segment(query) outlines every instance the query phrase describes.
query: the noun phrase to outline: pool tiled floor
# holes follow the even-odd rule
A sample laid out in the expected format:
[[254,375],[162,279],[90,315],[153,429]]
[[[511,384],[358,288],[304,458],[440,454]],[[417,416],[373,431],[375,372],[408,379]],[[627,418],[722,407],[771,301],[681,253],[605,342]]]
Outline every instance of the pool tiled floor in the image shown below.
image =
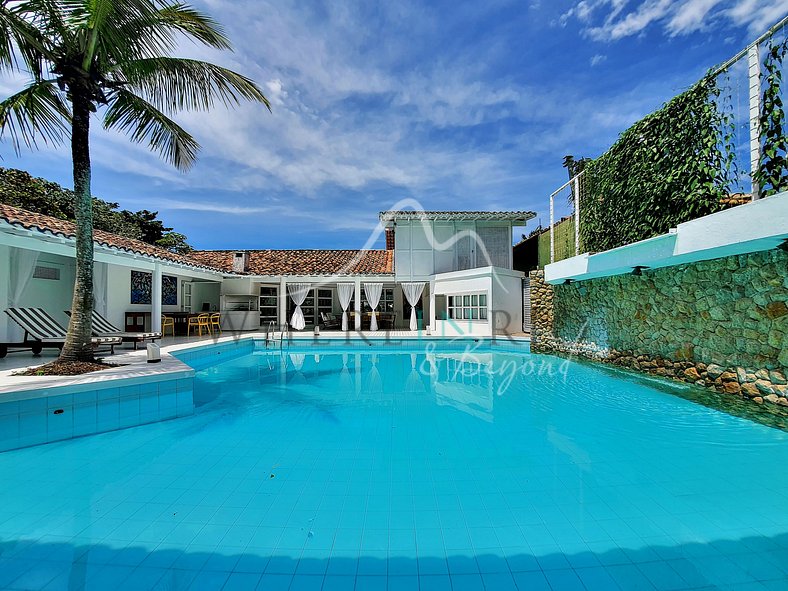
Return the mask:
[[[788,491],[788,450],[788,434],[694,404],[638,382],[618,379],[585,365],[570,365],[565,378],[521,372],[528,355],[492,352],[469,361],[456,355],[312,354],[293,352],[274,360],[252,354],[200,372],[195,395],[197,412],[187,418],[0,454],[0,589],[258,589],[583,590],[784,589],[788,587],[788,512],[780,501]],[[504,366],[517,369],[508,387],[500,389]]]

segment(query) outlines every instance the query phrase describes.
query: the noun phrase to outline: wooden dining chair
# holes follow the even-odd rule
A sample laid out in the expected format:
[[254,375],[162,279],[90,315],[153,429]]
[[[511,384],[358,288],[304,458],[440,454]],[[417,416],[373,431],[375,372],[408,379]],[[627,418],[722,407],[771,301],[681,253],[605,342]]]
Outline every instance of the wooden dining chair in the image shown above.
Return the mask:
[[175,336],[175,329],[174,318],[162,314],[161,319],[161,328],[162,336],[166,336],[167,332],[169,328],[173,337]]
[[202,331],[204,327],[207,333],[211,334],[210,316],[202,313],[196,316],[192,316],[188,318],[187,331],[187,336],[190,336],[191,329],[195,328],[199,335],[202,336]]
[[220,323],[221,319],[220,313],[213,313],[210,317],[210,328],[213,332],[214,327],[221,335],[222,331]]

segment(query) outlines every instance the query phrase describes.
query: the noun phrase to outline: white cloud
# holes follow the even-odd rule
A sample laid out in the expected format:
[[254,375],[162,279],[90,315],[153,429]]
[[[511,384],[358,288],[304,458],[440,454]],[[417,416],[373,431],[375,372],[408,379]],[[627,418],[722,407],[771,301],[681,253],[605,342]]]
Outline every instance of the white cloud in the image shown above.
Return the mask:
[[607,58],[607,56],[601,54],[597,54],[593,56],[592,56],[590,60],[590,64],[593,68],[594,67],[604,62]]
[[686,34],[705,28],[708,23],[708,17],[711,10],[715,7],[722,3],[723,0],[688,0],[680,6],[670,17],[666,25],[667,30],[673,35]]
[[591,27],[587,30],[592,39],[612,41],[638,34],[653,22],[661,19],[667,15],[671,7],[675,5],[672,0],[646,0],[636,9],[623,15],[618,19],[618,12],[613,16],[609,15],[602,26]]
[[626,0],[582,0],[561,15],[558,23],[564,26],[573,19],[579,22],[588,36],[597,41],[613,41],[643,33],[650,26],[659,25],[668,36],[685,35],[707,29],[713,24],[720,21],[739,26],[746,26],[753,35],[760,33],[788,13],[788,0],[642,0],[634,5]]
[[[218,108],[209,113],[181,113],[175,118],[205,146],[194,172],[184,176],[147,154],[144,147],[128,150],[123,137],[98,138],[94,146],[102,161],[115,170],[147,175],[180,186],[248,191],[292,190],[307,198],[317,198],[328,185],[359,191],[377,184],[394,185],[412,194],[439,185],[448,193],[467,192],[513,175],[516,164],[492,146],[484,148],[430,140],[424,129],[456,129],[496,122],[509,117],[533,119],[560,118],[559,102],[543,89],[511,85],[507,80],[490,79],[476,53],[459,54],[451,65],[437,59],[397,72],[401,59],[411,54],[409,36],[391,36],[385,46],[376,45],[364,16],[331,4],[316,28],[308,8],[298,4],[288,7],[279,3],[239,2],[210,8],[228,25],[237,53],[223,54],[188,45],[181,48],[191,56],[217,61],[259,80],[274,109],[271,115],[261,105],[245,104],[231,111]],[[406,4],[381,17],[389,27],[420,28],[428,35],[442,23]],[[264,19],[248,19],[250,12],[266,14]],[[207,171],[202,162],[216,164]],[[372,52],[363,48],[371,43]]]
[[756,34],[761,33],[775,22],[788,14],[788,0],[740,0],[731,7],[724,11],[724,15],[736,24],[748,26],[751,33]]

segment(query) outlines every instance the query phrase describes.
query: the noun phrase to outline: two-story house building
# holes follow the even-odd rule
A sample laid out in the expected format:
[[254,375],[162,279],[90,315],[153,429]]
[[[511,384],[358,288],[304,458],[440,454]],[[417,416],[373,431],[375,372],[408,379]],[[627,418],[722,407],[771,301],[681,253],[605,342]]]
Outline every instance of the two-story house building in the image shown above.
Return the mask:
[[513,270],[513,228],[524,226],[536,214],[532,212],[428,211],[383,211],[379,217],[387,232],[387,245],[394,249],[394,281],[404,290],[406,303],[409,285],[424,286],[417,306],[422,306],[425,323],[434,334],[490,336],[494,334],[509,334],[522,331],[522,273]]

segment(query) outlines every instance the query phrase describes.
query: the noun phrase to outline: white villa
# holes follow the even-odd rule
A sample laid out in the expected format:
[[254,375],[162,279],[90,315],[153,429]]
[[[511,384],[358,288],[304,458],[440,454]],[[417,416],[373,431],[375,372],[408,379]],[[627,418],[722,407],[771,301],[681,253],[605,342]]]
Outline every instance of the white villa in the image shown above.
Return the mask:
[[[224,329],[257,331],[289,325],[294,329],[342,328],[342,315],[346,311],[347,330],[409,330],[427,330],[435,335],[479,335],[510,334],[522,331],[522,273],[513,270],[512,230],[535,216],[530,212],[462,212],[388,211],[379,215],[386,234],[386,250],[287,250],[197,251],[182,256],[141,242],[101,231],[95,231],[95,308],[112,323],[126,331],[160,330],[162,314],[175,318],[176,332],[185,334],[188,316],[203,312],[220,312]],[[39,307],[66,326],[72,297],[75,270],[74,223],[0,204],[0,308]],[[19,342],[23,332],[4,314],[0,313],[0,343]]]

